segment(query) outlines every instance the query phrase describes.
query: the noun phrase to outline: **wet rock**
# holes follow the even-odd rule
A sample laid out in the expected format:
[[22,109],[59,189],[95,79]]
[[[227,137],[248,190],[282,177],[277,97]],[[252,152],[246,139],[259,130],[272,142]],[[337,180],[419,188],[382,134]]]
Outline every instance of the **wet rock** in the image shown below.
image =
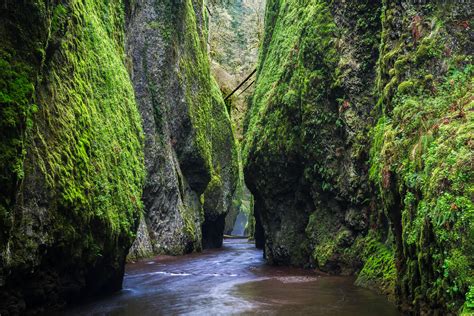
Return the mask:
[[464,176],[472,173],[472,143],[467,140],[472,133],[470,103],[472,96],[472,9],[467,2],[391,1],[310,1],[303,7],[296,1],[273,0],[267,3],[265,30],[252,105],[246,119],[246,137],[244,147],[244,169],[248,187],[255,196],[255,216],[261,221],[262,235],[258,242],[265,244],[265,257],[269,263],[317,267],[330,273],[358,273],[357,284],[377,289],[396,299],[400,307],[413,314],[452,314],[472,312],[472,266],[474,252],[471,246],[473,218],[452,214],[469,214],[472,207],[471,182]]
[[0,314],[7,315],[42,312],[88,296],[121,289],[126,254],[132,242],[142,208],[140,202],[144,177],[142,131],[133,91],[125,63],[122,40],[125,26],[114,22],[123,20],[120,0],[114,4],[95,1],[74,4],[70,1],[48,2],[32,1],[6,1],[2,7],[0,23],[1,102],[0,127],[0,183]]
[[[367,3],[340,1],[329,3],[313,1],[304,8],[295,3],[284,3],[272,0],[267,6],[266,27],[252,107],[247,117],[247,126],[244,150],[245,177],[248,187],[255,196],[255,213],[260,219],[265,242],[265,256],[270,263],[323,267],[330,270],[329,264],[336,272],[354,266],[354,257],[342,255],[352,244],[352,231],[363,231],[365,227],[361,215],[353,212],[364,209],[371,200],[371,188],[368,184],[368,172],[367,151],[369,140],[365,136],[373,123],[370,116],[375,100],[374,91],[365,88],[375,83],[376,73],[375,69],[380,25],[380,2]],[[344,223],[349,229],[343,228]]]
[[128,15],[127,30],[127,52],[131,60],[131,74],[145,132],[145,163],[148,175],[143,194],[146,229],[142,226],[141,234],[148,234],[148,238],[138,238],[132,248],[132,253],[140,253],[142,249],[153,249],[152,253],[180,254],[200,250],[204,247],[218,247],[222,244],[223,221],[231,205],[232,196],[235,189],[237,173],[237,159],[234,139],[229,118],[220,92],[211,76],[205,37],[207,33],[203,5],[200,1],[189,0],[178,3],[171,1],[148,0],[131,4]]
[[359,231],[361,231],[367,228],[368,224],[366,215],[366,212],[352,208],[351,208],[346,212],[344,220],[347,225],[353,229]]

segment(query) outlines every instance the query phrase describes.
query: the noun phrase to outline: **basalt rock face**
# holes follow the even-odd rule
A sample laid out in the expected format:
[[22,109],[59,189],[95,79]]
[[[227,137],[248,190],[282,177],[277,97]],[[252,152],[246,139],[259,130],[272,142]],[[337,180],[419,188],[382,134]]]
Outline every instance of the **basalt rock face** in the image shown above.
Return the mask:
[[328,271],[351,273],[361,264],[343,252],[368,228],[368,213],[373,203],[367,179],[367,153],[360,149],[368,146],[367,134],[370,127],[370,112],[375,102],[375,94],[367,86],[373,86],[376,76],[375,68],[380,27],[380,3],[376,2],[312,1],[304,8],[296,2],[268,1],[267,7],[265,31],[260,58],[256,90],[248,118],[244,154],[246,182],[255,196],[255,209],[263,227],[266,259],[273,263],[306,266],[315,266]]
[[116,290],[121,287],[125,258],[134,237],[142,207],[141,198],[144,175],[142,128],[132,86],[125,65],[123,27],[124,15],[121,1],[110,2],[96,1],[7,1],[2,4],[0,24],[1,102],[0,117],[1,141],[0,166],[0,314],[5,315],[41,311],[45,308],[56,307],[84,296]]
[[257,82],[252,106],[247,116],[244,152],[245,176],[248,186],[254,195],[257,221],[257,242],[265,245],[265,256],[270,263],[312,266],[333,273],[358,273],[357,284],[377,288],[393,297],[403,309],[416,313],[437,313],[444,314],[473,311],[473,240],[472,156],[472,8],[464,1],[454,3],[417,1],[310,1],[304,8],[296,1],[267,1],[265,33],[260,53]]
[[225,217],[230,207],[237,179],[237,155],[230,121],[220,91],[211,75],[207,51],[207,16],[202,1],[170,1],[143,0],[130,2],[127,20],[127,52],[130,57],[132,78],[145,132],[145,159],[147,178],[143,197],[145,212],[138,238],[130,254],[138,257],[153,253],[181,254],[207,247],[217,247],[221,245]]

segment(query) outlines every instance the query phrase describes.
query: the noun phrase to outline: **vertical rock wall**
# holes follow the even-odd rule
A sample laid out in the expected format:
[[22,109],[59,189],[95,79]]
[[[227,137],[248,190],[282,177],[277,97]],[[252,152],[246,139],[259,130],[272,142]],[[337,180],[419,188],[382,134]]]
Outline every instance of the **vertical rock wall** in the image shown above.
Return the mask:
[[22,1],[3,1],[0,22],[0,88],[1,185],[0,194],[0,314],[5,315],[41,311],[45,308],[57,307],[76,298],[119,289],[121,285],[126,254],[133,240],[142,207],[141,198],[144,175],[142,128],[132,86],[125,65],[123,4],[119,1],[108,2],[91,0],[49,1],[26,0]]
[[312,266],[316,265],[325,270],[352,273],[359,263],[343,253],[368,226],[368,214],[372,200],[367,180],[367,153],[362,150],[369,143],[366,135],[370,126],[370,112],[375,102],[373,91],[365,88],[374,84],[380,22],[379,2],[335,2],[331,5],[324,1],[311,1],[306,8],[292,2],[268,1],[264,37],[261,50],[256,89],[248,117],[244,155],[246,180],[255,198],[255,207],[265,232],[266,256],[271,263]]
[[304,7],[297,1],[270,0],[267,4],[264,39],[261,47],[256,90],[246,122],[244,157],[246,181],[255,197],[256,229],[257,243],[265,245],[265,256],[270,263],[311,266],[333,273],[349,274],[358,272],[357,284],[377,288],[395,298],[404,309],[417,313],[458,313],[466,299],[465,312],[473,307],[473,219],[472,178],[472,10],[468,2],[416,1],[309,1]]
[[230,120],[218,87],[211,75],[207,50],[207,15],[202,1],[166,1],[144,0],[130,2],[127,26],[127,52],[130,57],[132,78],[144,126],[145,138],[145,162],[147,170],[147,179],[144,191],[145,216],[139,231],[139,236],[132,250],[131,256],[141,256],[151,253],[181,254],[207,247],[218,247],[222,242],[225,216],[230,207],[237,177],[237,155]]

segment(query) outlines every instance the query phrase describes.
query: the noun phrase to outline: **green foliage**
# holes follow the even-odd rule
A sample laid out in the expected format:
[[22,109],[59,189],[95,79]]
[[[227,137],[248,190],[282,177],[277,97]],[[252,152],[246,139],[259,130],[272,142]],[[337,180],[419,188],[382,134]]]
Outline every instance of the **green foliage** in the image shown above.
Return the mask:
[[2,131],[2,142],[0,142],[0,160],[1,164],[6,170],[1,173],[1,183],[8,183],[8,174],[13,174],[19,179],[23,178],[23,162],[25,154],[23,136],[27,129],[31,127],[32,123],[31,118],[37,108],[31,101],[34,91],[34,84],[31,78],[32,68],[21,62],[17,63],[11,62],[12,56],[4,51],[0,59],[0,66],[2,70],[2,75],[0,79],[0,102],[2,105],[0,115],[0,127]]
[[411,81],[404,81],[398,85],[398,92],[401,93],[407,92],[411,90],[414,86],[415,84]]
[[305,232],[312,244],[315,245],[312,255],[313,259],[316,261],[319,268],[323,270],[329,261],[333,261],[333,256],[339,252],[344,235],[346,233],[345,229],[336,233],[336,237],[334,239],[333,231],[334,227],[338,223],[326,212],[314,212],[309,218],[308,224]]
[[0,195],[0,245],[2,251],[8,237],[7,233],[12,223],[12,214],[11,209],[15,202],[15,195],[18,184],[24,177],[24,173],[23,162],[26,156],[25,135],[27,131],[31,129],[32,123],[32,117],[37,108],[31,101],[34,90],[34,86],[31,80],[31,68],[20,62],[13,62],[10,54],[0,51],[0,69],[2,69],[0,77],[0,171],[0,182],[2,187]]
[[54,8],[51,23],[51,33],[56,34],[59,30],[60,28],[65,26],[65,21],[67,17],[67,9],[64,5],[60,4],[59,4]]
[[[13,223],[13,208],[16,202],[16,193],[25,175],[24,168],[24,162],[27,152],[27,137],[33,125],[32,117],[38,108],[34,99],[39,64],[38,59],[44,58],[45,37],[41,33],[47,21],[44,5],[38,5],[33,8],[30,4],[21,6],[17,3],[13,3],[5,8],[5,19],[2,19],[0,31],[0,85],[0,181],[1,185],[0,196],[0,251],[2,252],[6,249],[11,227]],[[23,27],[31,20],[37,26],[33,29]],[[17,23],[9,23],[7,16],[14,16],[18,18]]]
[[[473,281],[472,269],[473,255],[472,247],[469,242],[473,235],[474,205],[471,198],[472,190],[472,150],[470,143],[473,128],[472,119],[472,79],[473,68],[469,66],[460,70],[454,68],[443,83],[437,87],[437,93],[433,95],[424,93],[416,96],[395,96],[392,117],[381,120],[375,129],[377,135],[383,134],[382,138],[376,136],[374,145],[373,168],[372,176],[379,184],[384,196],[390,197],[389,186],[383,181],[393,181],[384,174],[388,170],[399,175],[398,189],[404,196],[404,207],[402,214],[403,239],[407,258],[417,252],[419,260],[415,263],[422,275],[425,266],[433,266],[437,278],[432,286],[424,283],[417,285],[414,281],[412,286],[421,288],[413,291],[426,292],[430,300],[444,300],[454,303],[448,308],[455,309],[468,287]],[[429,242],[431,251],[427,253],[426,248]],[[386,197],[386,203],[390,204],[391,200]],[[417,295],[417,299],[427,299]],[[412,283],[408,277],[405,282]]]
[[[387,212],[401,208],[401,226],[402,256],[396,260],[401,260],[397,284],[402,290],[402,297],[412,297],[413,306],[435,306],[445,311],[457,312],[474,280],[473,270],[474,250],[470,242],[474,235],[473,172],[472,167],[473,99],[472,83],[474,70],[471,57],[451,54],[449,36],[440,20],[446,20],[446,10],[437,12],[434,5],[424,16],[431,16],[431,29],[425,29],[413,34],[421,37],[419,41],[389,44],[388,38],[383,40],[379,78],[380,104],[384,113],[372,131],[371,167],[370,176],[378,186]],[[401,197],[402,205],[396,205],[396,195]],[[439,64],[443,64],[444,70],[439,69]],[[387,16],[385,22],[389,23]]]
[[469,290],[466,294],[466,300],[462,310],[461,313],[462,316],[470,316],[474,315],[474,286],[470,286],[469,289]]
[[383,293],[389,295],[390,298],[394,298],[395,283],[397,274],[396,275],[395,259],[392,247],[382,244],[377,238],[370,235],[358,239],[355,244],[354,248],[357,252],[364,263],[363,267],[359,273],[355,284],[361,286],[380,289]]

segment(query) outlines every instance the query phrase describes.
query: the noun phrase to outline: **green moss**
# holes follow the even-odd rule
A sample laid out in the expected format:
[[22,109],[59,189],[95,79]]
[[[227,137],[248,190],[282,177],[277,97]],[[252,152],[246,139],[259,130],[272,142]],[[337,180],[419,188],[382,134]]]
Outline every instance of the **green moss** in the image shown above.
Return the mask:
[[[380,104],[384,113],[372,132],[371,166],[370,176],[378,186],[387,213],[396,218],[396,209],[400,208],[401,226],[398,278],[396,283],[402,300],[408,300],[420,309],[436,307],[444,311],[457,312],[465,298],[465,294],[473,281],[472,266],[474,251],[468,240],[472,239],[474,229],[473,225],[472,182],[472,171],[468,164],[473,158],[468,139],[473,129],[471,107],[473,70],[470,58],[462,58],[448,48],[451,43],[444,24],[435,22],[431,24],[433,28],[422,30],[420,42],[408,44],[405,51],[399,50],[399,44],[395,44],[389,53],[391,58],[380,61],[381,68],[395,64],[397,77],[389,78],[380,73]],[[433,21],[446,20],[449,11],[433,5],[424,16],[434,16]],[[382,49],[390,49],[389,40],[385,39]],[[397,204],[397,195],[401,200],[401,206]],[[450,51],[450,56],[443,55],[446,50]],[[397,91],[392,88],[396,83]]]
[[[16,187],[20,195],[27,195],[40,189],[47,193],[41,203],[48,203],[48,215],[52,222],[48,229],[48,237],[44,242],[50,247],[52,243],[69,257],[64,261],[81,263],[92,266],[103,257],[112,258],[125,251],[121,247],[128,247],[134,237],[136,227],[142,207],[141,196],[144,177],[143,138],[140,119],[136,105],[132,85],[124,64],[125,59],[123,46],[124,24],[123,3],[85,0],[71,2],[67,5],[53,5],[48,12],[39,2],[28,15],[41,14],[45,29],[37,28],[44,42],[32,45],[25,39],[24,45],[32,51],[33,56],[23,63],[15,62],[14,53],[2,53],[1,102],[9,105],[2,108],[2,129],[7,126],[16,128],[18,132],[7,141],[2,140],[2,165],[5,158],[14,161],[6,173],[26,182]],[[10,265],[18,264],[37,253],[39,246],[34,236],[24,236],[20,228],[13,227],[9,244],[12,254]],[[34,220],[23,216],[21,222],[31,226]],[[28,200],[21,203],[34,203]],[[37,230],[38,235],[45,233]]]
[[[184,232],[187,236],[187,240],[191,240],[195,244],[193,248],[195,250],[199,250],[201,247],[198,246],[199,241],[199,237],[197,234],[196,228],[195,219],[196,214],[193,213],[194,209],[185,206],[180,204],[181,206],[179,209],[180,214],[182,217],[184,221]],[[182,253],[181,249],[175,251],[171,250],[170,254],[171,253],[178,255]]]
[[25,156],[23,135],[24,136],[27,129],[31,129],[31,116],[37,111],[37,107],[33,104],[32,99],[34,92],[34,82],[31,76],[32,68],[22,63],[11,63],[12,56],[5,52],[0,58],[0,66],[2,69],[2,76],[0,80],[0,102],[2,105],[0,115],[0,120],[2,136],[0,160],[4,170],[1,174],[2,183],[7,183],[11,182],[10,175],[18,179],[22,179],[24,175],[23,168],[23,161]]
[[[323,1],[314,1],[309,5],[302,9],[290,2],[283,4],[279,10],[285,13],[284,19],[278,19],[272,30],[273,35],[272,42],[267,45],[272,48],[260,56],[260,66],[252,106],[250,110],[243,156],[244,162],[248,159],[248,155],[251,148],[255,149],[266,148],[266,150],[290,152],[300,145],[300,131],[291,121],[282,119],[285,116],[310,116],[308,112],[310,105],[305,102],[310,96],[310,88],[324,90],[329,78],[334,78],[335,56],[335,49],[330,40],[335,31],[335,26],[328,7]],[[272,105],[281,102],[284,106],[276,108]],[[313,66],[320,64],[320,68],[314,69]],[[318,56],[315,60],[309,55]],[[278,138],[279,135],[285,135],[285,138]]]
[[[51,72],[45,75],[50,93],[41,99],[43,105],[40,114],[48,118],[47,122],[37,122],[42,128],[36,130],[34,147],[50,187],[60,193],[60,205],[83,220],[95,217],[108,222],[112,231],[124,231],[133,236],[132,228],[137,217],[137,213],[141,208],[141,187],[144,176],[142,151],[143,145],[143,136],[141,130],[141,123],[135,103],[133,90],[124,63],[122,43],[109,36],[110,32],[122,35],[123,12],[120,4],[100,4],[93,1],[76,2],[69,10],[84,17],[83,23],[91,26],[82,30],[82,23],[67,22],[68,33],[61,40],[62,56],[51,60]],[[116,15],[109,15],[107,20],[102,20],[99,13],[108,9]],[[42,134],[44,130],[49,130],[47,135]]]
[[399,84],[397,89],[398,91],[398,93],[405,93],[411,91],[415,84],[413,81],[405,81]]
[[369,235],[369,236],[357,240],[354,247],[364,263],[362,268],[357,277],[355,284],[359,286],[370,288],[377,288],[383,293],[389,295],[390,299],[394,299],[396,276],[395,257],[391,246],[388,246],[381,243],[375,238]]
[[67,9],[64,5],[60,4],[56,5],[53,11],[53,13],[51,21],[51,33],[55,34],[59,31],[62,26],[63,28],[65,23],[64,23],[68,13]]
[[466,300],[462,310],[461,313],[462,316],[472,316],[474,313],[474,286],[470,286],[469,289],[469,290],[466,294]]
[[438,29],[434,29],[430,37],[425,37],[420,44],[415,53],[415,63],[420,63],[430,58],[437,58],[441,57],[442,53],[442,45],[436,40],[440,39],[436,37],[436,32],[438,32]]
[[[185,26],[187,31],[183,34],[184,38],[184,45],[189,48],[186,52],[188,55],[182,57],[180,64],[182,72],[182,83],[186,82],[188,87],[186,91],[186,99],[190,106],[189,112],[195,129],[197,145],[212,176],[218,176],[218,156],[221,149],[227,147],[224,143],[229,141],[228,136],[232,134],[230,119],[223,101],[221,93],[217,84],[210,74],[210,67],[207,55],[206,43],[203,37],[198,36],[200,33],[198,27],[192,1],[187,1],[185,12]],[[192,87],[200,85],[201,89],[195,94]],[[233,162],[235,167],[237,163],[236,152],[231,153],[234,158]],[[234,147],[233,139],[230,147]]]
[[347,240],[351,238],[351,232],[345,229],[341,229],[337,234],[335,238],[329,238],[329,234],[324,235],[325,238],[316,243],[317,245],[314,250],[312,254],[314,259],[317,263],[319,268],[324,270],[326,265],[332,261],[336,261],[340,258],[335,259],[335,257],[344,251],[344,247],[347,242]]
[[[320,269],[325,269],[328,262],[333,260],[334,255],[338,254],[340,245],[339,241],[343,238],[347,231],[343,230],[338,232],[333,231],[337,223],[331,215],[326,212],[314,212],[309,218],[308,224],[306,228],[306,234],[314,247],[312,256]],[[334,234],[336,234],[336,238],[334,238]]]
[[[222,214],[228,210],[222,207],[231,200],[238,174],[238,162],[237,149],[229,116],[220,90],[210,71],[209,59],[207,54],[206,29],[207,25],[199,25],[195,15],[201,16],[205,10],[203,2],[187,0],[182,11],[183,27],[186,31],[179,34],[178,40],[184,48],[181,52],[179,63],[180,71],[180,81],[185,91],[186,102],[189,106],[189,115],[191,119],[194,139],[199,158],[203,163],[203,168],[208,175],[209,181],[202,196],[203,215]],[[190,221],[190,214],[183,213],[186,221]]]
[[[196,93],[189,87],[186,93],[186,101],[190,104],[189,113],[195,128],[196,138],[196,144],[212,177],[214,173],[212,139],[214,130],[215,131],[219,128],[215,125],[220,124],[212,114],[219,114],[219,110],[213,111],[214,102],[219,102],[222,96],[218,87],[214,80],[211,81],[209,62],[205,48],[204,38],[199,37],[196,16],[193,6],[192,1],[187,1],[185,11],[185,23],[186,31],[184,35],[184,45],[189,48],[186,52],[189,52],[189,56],[183,56],[180,63],[180,67],[184,76],[182,82],[186,82],[191,86],[199,86],[202,88]],[[220,127],[225,126],[225,120]]]
[[[435,265],[436,280],[432,286],[424,282],[417,285],[407,278],[404,282],[420,287],[418,291],[427,293],[425,299],[420,294],[417,299],[443,300],[458,302],[473,278],[471,265],[473,253],[470,246],[466,244],[472,235],[473,205],[469,196],[472,189],[467,179],[473,176],[468,164],[473,158],[467,139],[473,127],[469,122],[471,104],[468,100],[472,94],[470,87],[472,75],[472,66],[459,71],[454,69],[443,85],[439,87],[436,96],[423,95],[397,99],[390,123],[379,122],[376,133],[383,138],[375,142],[373,154],[381,157],[373,160],[372,173],[384,192],[390,188],[383,181],[394,181],[383,177],[384,170],[391,170],[400,176],[400,191],[406,191],[404,199],[405,207],[402,212],[403,240],[409,253],[417,252],[421,255],[416,263],[422,276],[426,266]],[[425,254],[426,244],[429,240],[428,230],[434,235],[434,241],[430,243],[430,254]],[[455,308],[459,303],[454,303],[447,308]],[[452,108],[453,104],[460,105],[456,110]]]
[[[0,75],[0,182],[1,183],[0,198],[0,253],[6,249],[14,219],[13,209],[16,202],[17,192],[25,176],[24,163],[27,152],[27,139],[33,124],[32,118],[38,109],[35,99],[35,86],[37,82],[38,72],[44,57],[44,49],[46,45],[46,37],[44,33],[48,22],[47,13],[44,5],[13,3],[4,8],[6,19],[2,19],[0,33],[0,66],[1,70]],[[10,23],[11,15],[16,17],[15,23]],[[30,29],[30,22],[37,27]]]

